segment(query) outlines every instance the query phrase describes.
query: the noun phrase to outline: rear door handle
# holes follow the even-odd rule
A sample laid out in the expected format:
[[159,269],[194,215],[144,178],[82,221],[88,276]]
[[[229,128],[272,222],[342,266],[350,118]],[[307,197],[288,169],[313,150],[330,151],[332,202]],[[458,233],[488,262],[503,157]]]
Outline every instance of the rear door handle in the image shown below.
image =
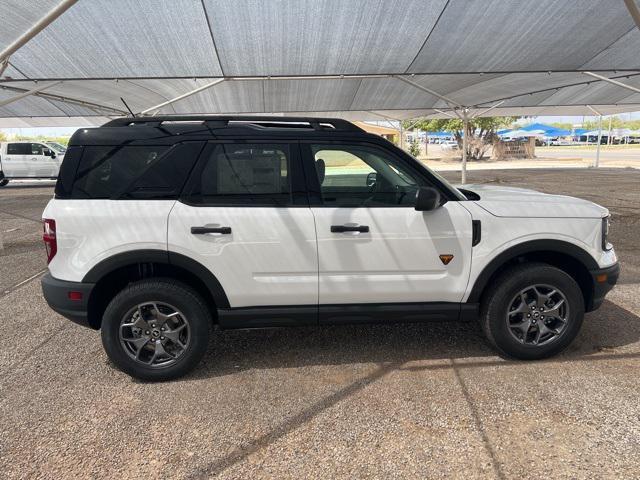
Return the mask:
[[364,233],[369,232],[369,227],[365,225],[352,226],[350,225],[331,225],[331,232],[334,233],[355,232],[359,232]]
[[210,233],[229,234],[233,233],[231,227],[212,227],[196,226],[192,226],[191,229],[191,234],[206,234]]

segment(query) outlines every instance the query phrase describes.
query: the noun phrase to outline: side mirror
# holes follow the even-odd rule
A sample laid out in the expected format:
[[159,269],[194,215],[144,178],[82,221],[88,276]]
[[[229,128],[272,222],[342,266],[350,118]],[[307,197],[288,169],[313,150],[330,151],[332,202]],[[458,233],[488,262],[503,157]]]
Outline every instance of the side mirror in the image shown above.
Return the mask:
[[422,187],[418,189],[416,195],[415,210],[420,211],[430,211],[434,210],[444,204],[446,202],[442,202],[440,192],[434,188],[430,187]]
[[50,151],[51,155],[51,158],[54,159],[56,158],[56,153],[52,150]]

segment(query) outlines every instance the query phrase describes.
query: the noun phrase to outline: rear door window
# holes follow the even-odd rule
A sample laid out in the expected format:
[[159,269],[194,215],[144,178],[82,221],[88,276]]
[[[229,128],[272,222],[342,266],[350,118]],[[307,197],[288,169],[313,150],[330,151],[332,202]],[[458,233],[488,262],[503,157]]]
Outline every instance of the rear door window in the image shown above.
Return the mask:
[[7,146],[7,154],[12,155],[25,155],[31,153],[31,144],[25,143],[9,143]]
[[199,169],[193,176],[186,200],[194,204],[283,206],[291,203],[291,193],[290,164],[291,150],[289,144],[260,144],[239,143],[235,144],[211,144]]

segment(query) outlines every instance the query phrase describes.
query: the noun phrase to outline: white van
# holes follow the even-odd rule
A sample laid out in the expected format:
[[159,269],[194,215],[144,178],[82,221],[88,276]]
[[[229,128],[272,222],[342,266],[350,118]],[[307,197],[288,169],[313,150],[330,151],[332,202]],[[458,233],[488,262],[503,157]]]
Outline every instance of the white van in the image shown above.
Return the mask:
[[57,178],[60,167],[64,154],[57,151],[52,147],[43,142],[19,141],[5,142],[0,143],[0,187],[4,186],[8,183],[10,179],[31,178],[49,178],[53,179]]

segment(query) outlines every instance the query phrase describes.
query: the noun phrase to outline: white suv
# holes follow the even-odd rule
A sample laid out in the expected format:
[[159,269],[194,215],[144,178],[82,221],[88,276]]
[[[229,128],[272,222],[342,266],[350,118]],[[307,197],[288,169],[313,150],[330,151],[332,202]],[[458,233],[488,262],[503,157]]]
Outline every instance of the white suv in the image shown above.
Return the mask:
[[341,119],[189,116],[116,119],[99,128],[78,130],[70,140],[53,198],[44,211],[44,240],[48,251],[49,273],[41,280],[45,297],[52,309],[81,324],[100,330],[107,354],[118,367],[136,377],[155,380],[174,378],[192,369],[204,355],[211,329],[377,322],[478,319],[492,345],[505,355],[522,359],[541,359],[563,350],[578,333],[585,312],[598,308],[620,273],[616,255],[607,240],[608,210],[585,200],[513,188],[478,186],[456,189],[396,146]]

